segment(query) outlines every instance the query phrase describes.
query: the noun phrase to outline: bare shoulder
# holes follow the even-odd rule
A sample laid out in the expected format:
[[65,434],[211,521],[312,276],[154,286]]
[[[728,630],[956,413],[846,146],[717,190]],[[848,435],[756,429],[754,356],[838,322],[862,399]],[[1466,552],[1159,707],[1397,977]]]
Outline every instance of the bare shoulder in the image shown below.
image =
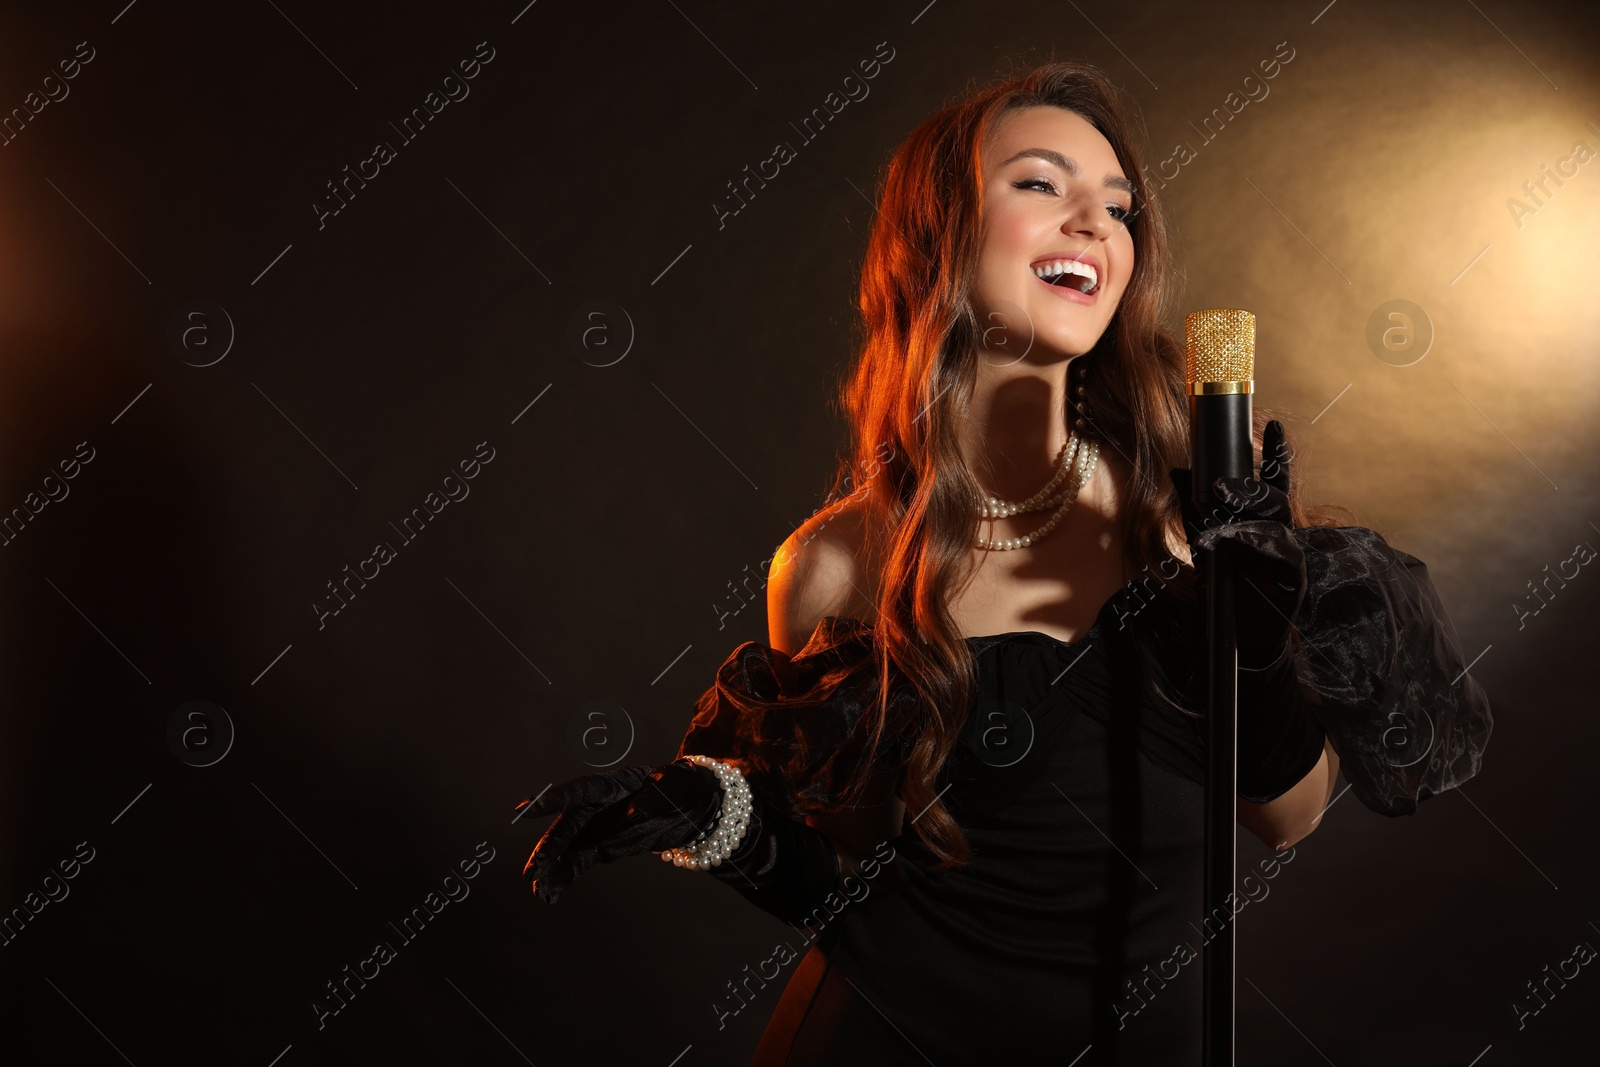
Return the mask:
[[818,512],[787,537],[773,557],[768,573],[767,596],[769,643],[773,648],[792,654],[801,648],[823,618],[830,615],[853,617],[871,623],[874,617],[873,576],[864,556],[867,528],[867,510],[861,497],[843,499]]

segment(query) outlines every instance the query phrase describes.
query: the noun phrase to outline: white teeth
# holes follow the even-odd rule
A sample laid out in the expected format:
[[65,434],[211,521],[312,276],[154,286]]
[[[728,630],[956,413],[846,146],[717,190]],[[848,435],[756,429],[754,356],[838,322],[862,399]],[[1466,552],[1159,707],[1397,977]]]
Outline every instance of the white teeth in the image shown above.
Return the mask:
[[1032,268],[1035,275],[1042,279],[1067,273],[1071,273],[1087,278],[1090,282],[1088,289],[1092,290],[1098,287],[1098,276],[1094,267],[1089,263],[1073,260],[1060,260],[1039,264]]

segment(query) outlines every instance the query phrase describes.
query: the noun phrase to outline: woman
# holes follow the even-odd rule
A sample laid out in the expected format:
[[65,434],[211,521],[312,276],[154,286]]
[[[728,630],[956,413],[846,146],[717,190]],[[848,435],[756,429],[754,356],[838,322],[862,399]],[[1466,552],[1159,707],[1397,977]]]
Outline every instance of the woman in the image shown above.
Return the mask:
[[1261,477],[1217,482],[1218,511],[1201,516],[1189,502],[1183,352],[1163,321],[1173,277],[1160,200],[1147,182],[1114,89],[1092,67],[1056,62],[980,91],[926,120],[894,154],[881,192],[860,285],[866,339],[842,394],[854,437],[835,486],[868,477],[789,537],[771,565],[768,645],[744,642],[723,663],[672,763],[575,778],[519,805],[527,813],[557,812],[524,872],[547,901],[592,864],[647,851],[708,872],[795,928],[771,963],[779,969],[803,952],[763,1037],[756,1063],[1200,1063],[1200,952],[1228,917],[1200,915],[1204,788],[1204,623],[1197,554],[1227,550],[1239,576],[1239,822],[1280,854],[1316,827],[1342,769],[1364,805],[1394,816],[1476,774],[1492,720],[1423,564],[1366,530],[1299,503],[1283,426],[1258,410],[1254,433]]

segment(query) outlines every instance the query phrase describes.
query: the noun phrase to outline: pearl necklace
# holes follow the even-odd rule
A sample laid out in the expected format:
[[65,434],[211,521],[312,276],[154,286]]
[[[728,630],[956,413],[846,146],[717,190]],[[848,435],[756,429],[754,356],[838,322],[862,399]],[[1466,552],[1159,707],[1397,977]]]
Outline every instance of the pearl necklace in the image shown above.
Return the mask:
[[[1082,487],[1092,475],[1098,464],[1098,442],[1091,440],[1085,443],[1073,432],[1062,450],[1059,470],[1045,487],[1021,503],[1011,503],[990,494],[978,507],[978,518],[992,519],[1054,508],[1052,516],[1039,528],[1018,538],[991,539],[980,536],[976,539],[976,547],[987,550],[1008,550],[1030,546],[1051,532],[1067,513]],[[1054,491],[1070,473],[1073,479],[1059,494]]]

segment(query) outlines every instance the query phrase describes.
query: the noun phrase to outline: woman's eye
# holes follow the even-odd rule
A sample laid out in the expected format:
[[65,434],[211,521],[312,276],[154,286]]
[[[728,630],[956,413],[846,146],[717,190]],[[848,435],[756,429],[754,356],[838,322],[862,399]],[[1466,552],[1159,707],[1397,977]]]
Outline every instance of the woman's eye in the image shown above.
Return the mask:
[[[1036,177],[1014,182],[1013,187],[1019,189],[1035,189],[1055,195],[1059,192],[1053,182],[1046,178]],[[1107,210],[1113,219],[1126,223],[1131,219],[1132,209],[1117,203],[1107,204]]]

